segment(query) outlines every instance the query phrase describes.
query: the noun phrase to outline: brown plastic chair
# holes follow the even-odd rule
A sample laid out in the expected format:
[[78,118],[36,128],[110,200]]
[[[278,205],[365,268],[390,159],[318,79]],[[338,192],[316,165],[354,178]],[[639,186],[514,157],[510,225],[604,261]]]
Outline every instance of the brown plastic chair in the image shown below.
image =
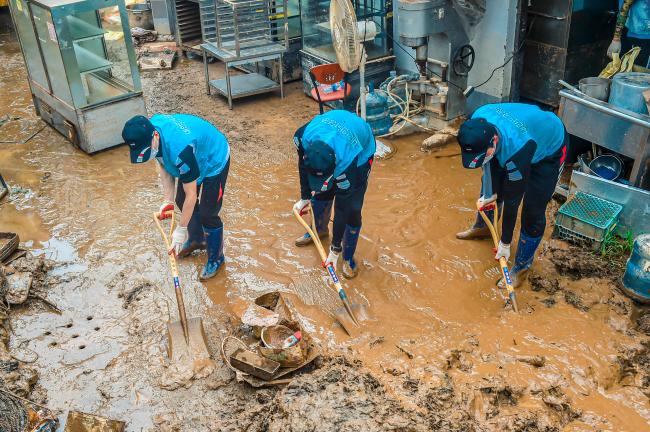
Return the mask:
[[[324,103],[340,100],[344,101],[346,97],[350,95],[351,91],[351,87],[346,81],[346,74],[337,63],[316,66],[310,69],[309,74],[314,85],[311,91],[311,95],[314,100],[318,101],[320,112],[322,115],[324,111]],[[340,82],[342,79],[344,83],[344,87],[333,92],[325,92],[325,86]]]

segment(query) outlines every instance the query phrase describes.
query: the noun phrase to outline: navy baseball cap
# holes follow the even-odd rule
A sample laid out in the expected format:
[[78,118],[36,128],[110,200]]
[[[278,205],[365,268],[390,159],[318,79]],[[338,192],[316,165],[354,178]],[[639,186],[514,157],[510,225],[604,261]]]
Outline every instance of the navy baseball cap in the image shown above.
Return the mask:
[[473,169],[481,167],[486,156],[487,149],[491,146],[495,136],[499,136],[496,127],[483,118],[469,119],[461,125],[457,138],[461,149],[462,163],[465,168]]
[[149,158],[144,158],[144,156],[147,151],[151,151],[151,143],[155,129],[153,125],[146,116],[139,115],[133,117],[125,123],[122,132],[122,137],[125,143],[129,145],[131,163],[141,163],[146,160]]
[[336,159],[334,150],[323,141],[316,140],[309,144],[305,150],[304,157],[304,161],[308,171],[308,181],[310,189],[317,193],[325,192],[331,188],[334,182],[331,178],[333,176],[336,164]]

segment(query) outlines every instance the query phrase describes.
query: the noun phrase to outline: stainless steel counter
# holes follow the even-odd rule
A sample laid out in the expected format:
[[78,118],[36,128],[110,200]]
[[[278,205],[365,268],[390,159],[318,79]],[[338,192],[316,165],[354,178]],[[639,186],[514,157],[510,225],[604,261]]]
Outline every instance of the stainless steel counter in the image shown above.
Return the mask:
[[650,190],[650,116],[642,115],[629,111],[615,108],[609,104],[570,90],[561,90],[560,95],[560,102],[559,115],[570,134],[582,138],[605,148],[633,159],[634,163],[629,180],[634,186]]

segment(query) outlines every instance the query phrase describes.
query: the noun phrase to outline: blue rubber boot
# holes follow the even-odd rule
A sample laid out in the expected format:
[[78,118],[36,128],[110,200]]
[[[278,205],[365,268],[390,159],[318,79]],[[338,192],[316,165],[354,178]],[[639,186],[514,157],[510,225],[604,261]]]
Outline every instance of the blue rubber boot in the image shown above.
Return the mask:
[[[532,265],[535,253],[541,241],[543,236],[536,237],[532,237],[526,234],[522,229],[520,232],[520,236],[515,257],[514,265],[510,270],[513,288],[519,288],[526,278],[526,274]],[[505,285],[501,279],[497,285],[501,288],[505,288]]]
[[[331,215],[333,200],[327,201],[312,199],[311,201],[311,205],[314,215],[317,234],[321,239],[329,237],[329,231],[328,227]],[[312,240],[309,234],[305,233],[304,235],[296,239],[295,244],[296,246],[301,247],[312,244]]]
[[183,245],[181,250],[178,255],[181,258],[186,257],[196,250],[202,250],[206,249],[206,243],[205,236],[198,211],[194,211],[188,225],[188,240]]
[[222,266],[225,261],[223,251],[223,227],[218,228],[203,228],[205,233],[206,238],[208,259],[199,277],[200,280],[206,280],[215,276],[218,271]]
[[358,267],[354,257],[360,233],[361,227],[353,227],[346,225],[343,238],[342,245],[343,266],[342,271],[343,275],[348,279],[354,278],[358,273]]

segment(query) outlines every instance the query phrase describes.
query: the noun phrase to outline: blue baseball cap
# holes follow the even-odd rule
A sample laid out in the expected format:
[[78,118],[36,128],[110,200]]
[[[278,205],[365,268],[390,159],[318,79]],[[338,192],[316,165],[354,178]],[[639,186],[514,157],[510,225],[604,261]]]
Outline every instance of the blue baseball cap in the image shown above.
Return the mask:
[[125,123],[122,132],[122,137],[125,143],[129,145],[130,157],[131,163],[141,163],[149,159],[147,152],[151,152],[151,143],[155,129],[153,125],[146,116],[139,115],[133,117]]
[[496,127],[483,118],[469,119],[461,125],[457,138],[461,149],[462,164],[466,168],[473,169],[481,167],[486,156],[486,152],[493,142],[498,133]]
[[310,189],[317,193],[325,192],[331,188],[334,182],[331,177],[333,176],[336,164],[336,159],[334,150],[324,142],[316,139],[307,146],[303,145],[304,150],[304,163],[308,170],[308,181]]

